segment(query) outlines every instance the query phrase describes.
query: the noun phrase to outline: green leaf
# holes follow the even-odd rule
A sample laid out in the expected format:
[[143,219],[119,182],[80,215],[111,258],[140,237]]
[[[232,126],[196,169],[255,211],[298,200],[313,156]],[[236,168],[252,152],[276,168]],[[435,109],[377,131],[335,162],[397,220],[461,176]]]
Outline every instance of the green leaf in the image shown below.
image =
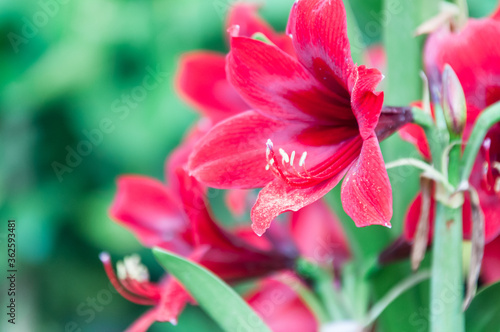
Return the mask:
[[500,281],[481,290],[475,297],[466,313],[466,332],[478,332],[489,331],[496,332],[500,331],[500,295]]
[[247,304],[239,295],[222,280],[206,269],[181,257],[154,247],[153,253],[162,266],[180,282],[196,300],[202,309],[218,323],[222,329],[228,332],[242,331],[243,332],[272,332],[256,313]]

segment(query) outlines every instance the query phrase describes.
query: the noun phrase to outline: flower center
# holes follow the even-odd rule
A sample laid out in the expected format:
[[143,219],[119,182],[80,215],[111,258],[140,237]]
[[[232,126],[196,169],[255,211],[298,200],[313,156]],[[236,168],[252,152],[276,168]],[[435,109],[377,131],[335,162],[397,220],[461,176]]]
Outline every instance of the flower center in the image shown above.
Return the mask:
[[140,257],[137,255],[133,255],[124,258],[123,262],[119,261],[117,264],[117,270],[119,279],[122,280],[130,279],[135,280],[139,282],[145,282],[149,281],[149,274],[148,270],[140,261]]
[[277,149],[281,157],[281,162],[278,161],[274,150],[274,144],[269,138],[266,144],[266,160],[267,158],[266,170],[272,170],[275,176],[281,178],[289,185],[297,187],[307,187],[320,182],[323,180],[313,176],[308,172],[305,163],[307,157],[307,153],[305,150],[301,156],[298,163],[299,171],[294,164],[296,155],[296,151],[294,151],[289,155],[281,148]]

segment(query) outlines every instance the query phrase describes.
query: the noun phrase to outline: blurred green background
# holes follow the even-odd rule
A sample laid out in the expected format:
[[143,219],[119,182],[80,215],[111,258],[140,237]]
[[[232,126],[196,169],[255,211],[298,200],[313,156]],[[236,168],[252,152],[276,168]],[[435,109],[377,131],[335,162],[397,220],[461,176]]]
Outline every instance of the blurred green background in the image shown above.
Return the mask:
[[[18,268],[18,322],[15,331],[62,331],[74,325],[84,331],[122,331],[146,309],[128,302],[110,290],[109,282],[98,259],[98,252],[109,251],[115,260],[135,252],[139,252],[155,277],[162,272],[148,250],[144,250],[133,237],[110,220],[107,211],[115,191],[115,179],[122,173],[138,173],[162,179],[165,158],[180,141],[185,131],[198,115],[176,96],[173,83],[179,55],[187,51],[201,49],[225,51],[224,15],[234,0],[155,0],[56,0],[28,1],[0,0],[0,196],[2,256],[8,217],[17,219]],[[155,324],[153,331],[216,331],[215,326],[197,309],[189,309],[183,315],[177,328],[164,324]],[[283,32],[293,0],[267,0],[261,13],[277,29]],[[351,0],[353,11],[361,27],[376,19],[381,7],[381,1]],[[141,101],[124,108],[124,96],[131,94],[151,71],[159,72],[157,86],[140,97]],[[491,11],[496,1],[476,1],[470,3],[472,16],[481,16]],[[80,159],[72,159],[74,167],[60,168],[62,164],[67,164],[70,151],[79,149],[88,150]],[[366,44],[381,42],[382,33],[363,33]],[[400,225],[394,231],[374,245],[380,249],[398,234]],[[83,141],[102,126],[107,129],[94,137],[95,143],[83,146]],[[0,331],[8,330],[2,313]],[[97,306],[91,307],[92,298],[100,298]],[[4,281],[3,277],[0,283],[4,300]],[[402,207],[396,215],[400,218],[405,211]],[[366,228],[365,233],[369,238],[372,231]],[[408,191],[407,200],[415,193]]]

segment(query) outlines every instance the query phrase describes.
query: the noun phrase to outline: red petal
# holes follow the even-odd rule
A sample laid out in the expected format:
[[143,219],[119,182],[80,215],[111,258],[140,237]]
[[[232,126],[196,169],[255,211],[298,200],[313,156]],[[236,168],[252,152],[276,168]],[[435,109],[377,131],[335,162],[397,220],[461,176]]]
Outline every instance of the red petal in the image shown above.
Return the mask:
[[260,191],[257,201],[252,209],[251,216],[253,229],[258,235],[262,235],[270,226],[273,219],[280,214],[287,211],[297,211],[306,206],[318,200],[338,184],[345,173],[347,169],[343,169],[337,175],[314,186],[306,188],[295,188],[288,185],[280,179],[276,179]]
[[158,304],[158,308],[156,316],[156,320],[160,322],[170,322],[176,326],[178,317],[184,309],[187,303],[193,303],[194,301],[190,295],[176,279],[169,277],[166,281],[164,285],[162,285],[162,295],[160,303]]
[[302,153],[307,152],[306,166],[312,174],[317,165],[318,178],[324,179],[335,175],[339,167],[343,169],[345,161],[350,162],[359,152],[357,147],[360,143],[359,135],[342,142],[335,142],[340,137],[345,137],[345,132],[350,133],[343,127],[332,127],[328,133],[311,131],[307,124],[300,122],[291,122],[275,120],[251,111],[230,118],[215,126],[195,147],[188,165],[191,174],[203,183],[212,187],[227,189],[233,188],[248,189],[262,187],[275,178],[272,171],[266,171],[266,141],[271,138],[277,153],[279,147],[290,155],[295,150],[297,163]]
[[[314,316],[308,308],[294,291],[293,289],[279,281],[271,279],[265,279],[258,284],[258,291],[246,296],[246,300],[270,328],[274,332],[314,332],[318,331],[319,326]],[[302,281],[294,280],[294,282],[300,283]],[[286,276],[290,280],[292,277]]]
[[193,235],[197,246],[207,246],[209,250],[200,262],[200,263],[208,268],[225,280],[237,280],[250,277],[261,276],[273,271],[289,268],[292,266],[295,257],[289,257],[275,250],[264,251],[252,246],[243,240],[232,234],[226,231],[217,224],[211,216],[204,198],[205,196],[201,194],[202,190],[196,180],[185,173],[179,173],[181,187],[183,191],[181,194],[186,213],[189,217],[193,230]]
[[239,26],[239,34],[243,37],[252,37],[254,34],[259,32],[263,34],[273,43],[281,49],[292,55],[294,54],[294,49],[292,43],[292,39],[288,36],[284,34],[279,34],[275,32],[273,28],[258,15],[258,10],[260,6],[256,4],[246,3],[236,3],[229,12],[226,26],[228,29],[235,25]]
[[360,66],[353,70],[349,84],[351,88],[351,104],[353,113],[356,117],[360,133],[363,139],[366,139],[372,135],[377,125],[382,108],[384,96],[382,92],[378,93],[373,92],[378,84],[383,78],[382,74],[376,69],[368,69],[364,66]]
[[487,283],[492,283],[496,282],[500,280],[500,237],[497,237],[495,240],[485,245],[484,255],[482,263],[482,279]]
[[375,136],[364,141],[360,156],[353,166],[348,172],[342,184],[342,203],[345,211],[351,217],[358,227],[362,227],[372,225],[383,225],[390,228],[390,220],[392,216],[392,192],[388,176],[378,142]]
[[313,261],[321,263],[328,263],[332,262],[339,263],[345,261],[350,255],[349,247],[344,233],[339,221],[323,200],[319,200],[311,204],[292,214],[292,219],[291,223],[292,235],[301,253],[301,255]]
[[424,130],[419,126],[415,124],[407,124],[401,129],[400,129],[399,133],[402,139],[416,146],[418,150],[422,155],[425,159],[430,160],[431,158],[431,154],[430,149]]
[[449,64],[455,71],[461,83],[465,93],[468,106],[468,123],[473,124],[480,110],[500,99],[500,91],[498,79],[500,75],[500,45],[491,41],[500,39],[500,24],[491,18],[479,19],[481,20],[470,19],[465,27],[456,34],[445,29],[440,30],[429,37],[426,44],[424,57],[426,70],[429,76],[431,83],[439,89],[441,74],[445,64]]
[[148,247],[159,246],[166,249],[182,253],[189,249],[189,245],[181,239],[188,227],[182,211],[178,206],[178,202],[175,197],[161,182],[150,178],[139,176],[124,176],[118,179],[118,190],[110,210],[111,216],[121,224],[133,232],[141,242],[144,245]]
[[183,55],[180,60],[179,69],[176,80],[177,89],[180,95],[189,103],[200,112],[211,119],[213,122],[217,122],[230,116],[249,109],[248,105],[239,96],[226,79],[225,67],[226,63],[225,56],[219,53],[207,52],[191,52]]
[[351,58],[349,41],[347,35],[346,14],[342,0],[302,0],[296,2],[293,6],[288,24],[287,32],[293,35],[293,41],[298,59],[314,76],[331,90],[348,99],[347,86],[349,77],[354,66]]
[[228,56],[227,67],[228,79],[238,91],[243,98],[255,109],[271,117],[287,120],[320,121],[337,124],[355,124],[355,120],[350,107],[349,95],[346,89],[341,95],[327,89],[305,68],[294,58],[290,56],[275,46],[264,43],[260,41],[242,37],[231,37],[231,51]]
[[[418,224],[420,216],[421,210],[421,203],[422,197],[420,192],[411,204],[406,215],[405,219],[404,228],[403,232],[405,240],[412,243]],[[429,234],[428,243],[432,242],[433,233],[433,229],[435,209],[435,200],[431,197],[431,201],[429,217]]]

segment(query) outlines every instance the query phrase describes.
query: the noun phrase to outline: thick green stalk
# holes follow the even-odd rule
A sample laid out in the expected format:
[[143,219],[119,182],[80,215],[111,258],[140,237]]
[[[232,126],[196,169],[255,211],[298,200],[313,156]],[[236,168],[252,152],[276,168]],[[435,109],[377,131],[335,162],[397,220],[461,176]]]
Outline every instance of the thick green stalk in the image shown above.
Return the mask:
[[[464,332],[464,316],[462,311],[463,293],[462,250],[462,207],[451,207],[437,201],[435,219],[435,223],[433,245],[431,291],[431,301],[430,305],[431,315],[431,332]],[[450,152],[449,173],[449,182],[456,187],[460,181],[460,163],[459,163],[461,151],[460,146],[454,146]]]

